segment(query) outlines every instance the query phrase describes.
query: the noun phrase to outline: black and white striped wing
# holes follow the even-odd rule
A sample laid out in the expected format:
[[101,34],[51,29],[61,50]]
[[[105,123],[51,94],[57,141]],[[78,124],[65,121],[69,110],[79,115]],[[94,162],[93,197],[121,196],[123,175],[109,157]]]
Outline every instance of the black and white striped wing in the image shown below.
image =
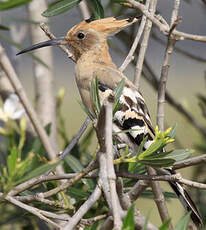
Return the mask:
[[[144,149],[147,149],[153,142],[154,137],[154,133],[151,122],[148,110],[143,98],[138,91],[128,87],[124,87],[121,95],[119,101],[120,105],[120,109],[114,114],[114,118],[113,131],[119,133],[117,137],[120,143],[123,143],[128,145],[135,150],[139,146],[145,136],[147,140],[144,144]],[[191,211],[191,217],[194,223],[199,227],[202,225],[202,221],[198,211],[194,203],[187,192],[179,183],[175,182],[168,182],[187,211]],[[99,88],[101,95],[102,101],[111,94],[113,90],[100,82]],[[168,169],[168,172],[171,174],[176,173]],[[127,133],[118,131],[124,131],[129,130]]]
[[[129,130],[126,134],[118,135],[120,139],[119,141],[128,144],[133,147],[136,145],[135,149],[139,146],[145,136],[147,140],[144,145],[145,149],[149,147],[153,141],[154,135],[148,110],[146,106],[143,98],[140,93],[136,90],[126,87],[125,86],[119,99],[120,108],[114,115],[114,123],[113,128],[114,132],[124,131]],[[102,101],[111,94],[113,90],[100,82],[99,83],[100,97]]]

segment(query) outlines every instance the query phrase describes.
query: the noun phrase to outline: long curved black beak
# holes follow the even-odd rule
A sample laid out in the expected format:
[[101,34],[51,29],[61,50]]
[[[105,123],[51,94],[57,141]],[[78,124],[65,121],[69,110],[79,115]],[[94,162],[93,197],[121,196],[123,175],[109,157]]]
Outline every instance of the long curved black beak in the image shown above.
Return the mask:
[[44,47],[51,46],[61,45],[65,45],[69,43],[65,40],[65,37],[61,37],[61,38],[54,39],[46,41],[36,44],[33,45],[29,47],[24,49],[16,54],[17,55],[19,55],[30,51]]

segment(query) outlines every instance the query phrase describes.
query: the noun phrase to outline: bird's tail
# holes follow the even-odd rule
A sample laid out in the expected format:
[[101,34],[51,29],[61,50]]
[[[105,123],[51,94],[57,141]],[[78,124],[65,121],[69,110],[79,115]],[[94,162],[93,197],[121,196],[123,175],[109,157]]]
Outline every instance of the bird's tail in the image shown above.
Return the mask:
[[[198,228],[202,226],[203,224],[202,219],[197,208],[187,191],[177,182],[169,182],[170,185],[173,190],[176,194],[178,198],[184,207],[188,212],[191,211],[191,218],[194,223]],[[175,171],[171,170],[167,170],[172,174],[175,174]]]

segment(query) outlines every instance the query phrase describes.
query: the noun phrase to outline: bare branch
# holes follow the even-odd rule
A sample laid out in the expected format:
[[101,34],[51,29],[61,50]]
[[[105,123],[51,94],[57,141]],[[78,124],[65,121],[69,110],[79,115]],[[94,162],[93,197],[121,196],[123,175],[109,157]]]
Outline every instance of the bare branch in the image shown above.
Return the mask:
[[[122,71],[123,72],[129,64],[134,58],[134,56],[133,56],[136,49],[138,45],[139,41],[144,29],[146,21],[146,17],[144,16],[142,16],[141,22],[139,27],[138,30],[137,34],[130,50],[127,56],[121,66],[119,67],[120,71]],[[147,4],[149,5],[149,1],[151,0],[146,1],[148,2]]]
[[[158,209],[161,219],[163,223],[169,219],[170,218],[169,215],[165,200],[164,196],[161,189],[159,182],[151,181],[151,185],[152,189],[155,199],[154,199]],[[151,167],[147,167],[147,170],[149,175],[153,175],[156,174],[155,170]],[[172,229],[172,225],[170,222],[169,227],[171,229]]]
[[[45,23],[41,23],[40,26],[41,28],[50,39],[55,39],[56,37],[51,33],[49,29],[46,25]],[[75,62],[75,59],[72,53],[63,45],[58,45],[59,48],[66,54],[68,58]]]
[[89,198],[85,201],[83,205],[79,208],[69,221],[62,229],[63,230],[70,230],[74,229],[74,228],[82,218],[96,202],[100,197],[102,193],[101,190],[101,185],[99,182]]
[[203,163],[206,163],[206,154],[201,155],[196,157],[194,157],[178,162],[176,162],[173,167],[174,171],[175,170],[183,168],[192,166]]
[[[174,46],[176,42],[175,38],[172,38],[172,34],[176,26],[179,21],[177,18],[172,25],[169,33],[168,41],[165,53],[161,74],[158,91],[158,97],[157,116],[157,124],[159,128],[163,133],[164,129],[164,108],[166,89],[166,85],[168,76],[170,57],[171,59],[171,55],[174,49]],[[175,12],[176,10],[176,6],[174,10]],[[176,13],[176,11],[173,16],[173,18]],[[174,18],[170,19],[173,20],[174,20]]]
[[77,143],[83,134],[86,130],[90,122],[90,118],[89,120],[88,116],[82,125],[80,129],[76,135],[71,141],[69,144],[61,154],[60,153],[59,159],[61,160],[65,158],[71,151]]
[[[30,201],[38,199],[37,197],[46,198],[54,195],[61,191],[62,191],[71,186],[75,183],[81,179],[88,173],[93,170],[97,167],[96,160],[92,160],[89,165],[80,172],[78,174],[74,174],[76,175],[68,181],[62,184],[57,187],[46,192],[41,193],[37,193],[34,195],[32,195],[22,196],[18,198],[22,201]],[[10,193],[13,194],[16,192],[14,190],[14,193]],[[26,187],[26,183],[25,185],[24,189]],[[20,189],[19,187],[19,189],[18,192]]]
[[[25,204],[19,201],[12,197],[7,195],[5,199],[15,205],[33,214],[43,220],[47,223],[51,224],[53,226],[58,229],[60,229],[59,225],[47,218],[43,215],[41,214],[41,210],[38,209],[31,206]],[[1,193],[0,193],[1,196],[3,194]]]
[[106,116],[105,129],[105,133],[106,155],[107,171],[107,175],[109,183],[111,198],[112,211],[114,219],[114,228],[117,230],[119,229],[120,230],[122,226],[122,221],[120,215],[120,205],[116,189],[116,175],[114,170],[113,157],[113,145],[112,132],[113,112],[113,103],[109,101],[108,102],[106,105]]
[[[145,5],[138,2],[134,0],[126,0],[126,2],[130,3],[133,7],[138,9],[142,11],[142,13],[154,23],[154,25],[156,25],[160,31],[161,32],[162,32],[166,35],[170,34],[169,33],[170,27],[164,23],[162,23],[159,21],[157,16],[155,14],[154,16],[146,9]],[[195,35],[182,32],[178,31],[174,31],[173,35],[180,40],[182,40],[186,39],[198,41],[202,42],[206,42],[206,36]]]
[[91,17],[88,6],[87,7],[87,3],[86,0],[82,0],[79,4],[79,8],[81,12],[81,14],[84,20],[89,19]]
[[[148,19],[146,19],[146,24],[144,30],[144,34],[143,39],[140,46],[139,54],[137,60],[136,66],[135,68],[134,83],[137,87],[139,90],[140,83],[140,79],[142,71],[142,68],[146,52],[149,40],[151,28],[152,28],[152,22]],[[148,10],[149,7],[149,11],[153,14],[155,13],[156,9],[157,1],[152,1],[148,0],[145,5]]]

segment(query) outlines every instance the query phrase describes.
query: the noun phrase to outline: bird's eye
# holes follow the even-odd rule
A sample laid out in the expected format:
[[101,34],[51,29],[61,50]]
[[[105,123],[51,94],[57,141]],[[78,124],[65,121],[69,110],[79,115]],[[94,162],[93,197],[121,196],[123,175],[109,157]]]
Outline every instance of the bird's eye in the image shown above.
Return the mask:
[[77,36],[79,39],[83,39],[85,36],[85,34],[84,34],[80,32],[80,33],[77,34]]

